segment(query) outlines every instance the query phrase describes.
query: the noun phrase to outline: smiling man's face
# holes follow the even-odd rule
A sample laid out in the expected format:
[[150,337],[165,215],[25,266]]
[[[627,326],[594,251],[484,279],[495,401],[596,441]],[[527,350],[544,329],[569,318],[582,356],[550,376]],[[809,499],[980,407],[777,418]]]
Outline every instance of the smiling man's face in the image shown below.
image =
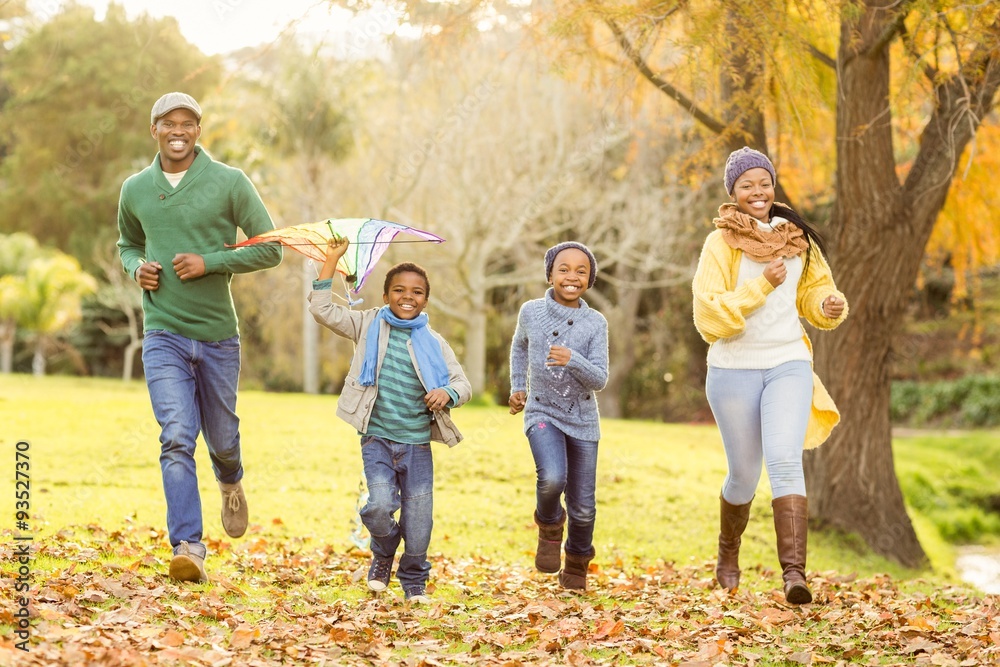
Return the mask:
[[194,149],[201,132],[200,122],[194,112],[185,108],[179,108],[171,111],[159,118],[151,127],[151,133],[159,146],[161,169],[167,173],[175,173],[183,171],[189,168],[195,157]]

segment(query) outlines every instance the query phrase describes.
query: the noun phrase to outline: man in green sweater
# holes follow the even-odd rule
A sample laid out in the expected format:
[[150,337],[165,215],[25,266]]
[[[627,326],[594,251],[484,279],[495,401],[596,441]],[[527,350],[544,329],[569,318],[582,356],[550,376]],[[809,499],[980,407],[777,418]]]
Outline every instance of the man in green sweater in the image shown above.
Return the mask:
[[150,166],[124,180],[118,209],[119,253],[125,272],[134,278],[143,290],[144,332],[142,359],[154,414],[161,428],[160,462],[167,507],[167,524],[173,555],[168,574],[178,581],[206,581],[201,505],[194,456],[196,439],[200,431],[208,447],[213,468],[222,493],[222,525],[231,537],[243,536],[248,522],[247,505],[241,482],[243,475],[238,417],[235,412],[240,361],[238,323],[230,289],[232,275],[274,267],[281,261],[281,247],[263,244],[239,249],[225,248],[236,241],[239,228],[249,237],[274,229],[272,221],[253,184],[242,171],[216,161],[197,143],[201,133],[201,108],[190,95],[173,91],[161,97],[151,109],[151,133],[160,150]]

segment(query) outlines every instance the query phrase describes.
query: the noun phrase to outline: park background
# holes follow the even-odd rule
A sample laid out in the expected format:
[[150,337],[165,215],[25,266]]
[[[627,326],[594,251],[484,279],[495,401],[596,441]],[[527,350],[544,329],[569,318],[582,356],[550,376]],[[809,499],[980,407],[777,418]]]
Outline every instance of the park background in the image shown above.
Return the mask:
[[[690,279],[715,210],[725,197],[720,175],[727,152],[748,143],[773,156],[783,199],[813,220],[829,240],[834,273],[852,305],[850,322],[834,333],[815,333],[818,369],[844,413],[844,422],[807,467],[815,530],[809,565],[838,578],[887,572],[900,581],[931,580],[924,592],[961,583],[954,566],[962,547],[994,547],[1000,530],[998,354],[1000,219],[996,212],[998,8],[990,5],[908,2],[886,11],[874,3],[794,2],[763,8],[745,3],[343,3],[351,18],[334,34],[316,30],[315,19],[294,21],[265,43],[208,55],[186,39],[177,20],[132,13],[113,3],[101,17],[85,5],[8,2],[1,5],[0,98],[0,393],[4,442],[33,441],[39,530],[50,538],[52,580],[59,580],[84,551],[113,533],[130,535],[153,555],[132,561],[153,572],[163,544],[152,425],[138,354],[142,330],[138,289],[122,273],[115,253],[117,196],[123,178],[149,164],[156,150],[146,122],[152,101],[169,89],[191,92],[204,108],[202,146],[250,175],[279,227],[333,217],[381,217],[438,233],[447,243],[394,245],[375,272],[405,258],[427,266],[434,284],[428,313],[462,359],[479,396],[465,412],[469,441],[438,456],[443,483],[438,505],[442,557],[484,556],[521,567],[530,563],[530,462],[515,418],[505,419],[508,344],[519,304],[544,292],[541,256],[550,244],[571,238],[589,243],[602,269],[588,300],[611,321],[612,377],[599,402],[607,424],[601,463],[604,595],[616,573],[689,567],[685,581],[710,582],[716,497],[725,464],[703,393],[705,345],[691,323]],[[351,345],[315,327],[303,306],[315,268],[288,250],[280,268],[233,278],[244,352],[241,401],[249,470],[305,477],[298,485],[256,481],[259,539],[298,537],[349,550],[360,462],[332,407],[349,362]],[[775,575],[764,481],[746,563],[765,574],[747,588],[765,598]],[[220,33],[253,11],[253,3],[209,2]],[[113,615],[119,597],[101,588],[95,607]],[[559,660],[582,655],[568,640],[550,654]],[[361,307],[380,304],[379,280],[372,280]],[[219,543],[232,559],[252,548]],[[89,589],[67,583],[59,600]],[[352,577],[356,562],[336,563]],[[258,545],[267,556],[285,547]],[[914,648],[907,659],[935,654]]]

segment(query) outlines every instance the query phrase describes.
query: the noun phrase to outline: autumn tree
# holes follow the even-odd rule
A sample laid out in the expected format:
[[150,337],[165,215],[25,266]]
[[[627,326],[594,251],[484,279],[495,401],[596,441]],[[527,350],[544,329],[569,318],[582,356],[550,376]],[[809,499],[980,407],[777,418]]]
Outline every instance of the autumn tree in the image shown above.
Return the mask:
[[[926,560],[906,512],[893,466],[889,412],[889,380],[893,334],[897,331],[934,223],[942,209],[963,152],[993,108],[1000,79],[1000,10],[994,5],[871,1],[834,3],[807,2],[765,7],[740,3],[661,3],[620,6],[568,3],[574,20],[600,35],[599,26],[613,37],[624,60],[646,81],[676,101],[697,120],[707,135],[720,138],[719,163],[726,150],[744,142],[762,149],[795,146],[781,114],[809,115],[808,105],[822,106],[824,99],[836,103],[834,127],[813,126],[812,150],[825,149],[835,167],[832,210],[827,228],[838,285],[852,302],[851,317],[835,334],[816,336],[817,367],[842,410],[843,421],[826,445],[805,457],[813,516],[830,525],[860,534],[875,551],[915,567]],[[699,63],[712,62],[720,84],[693,85],[692,70],[677,66],[692,51],[700,51]],[[909,137],[899,136],[893,123],[901,109],[924,108],[922,125]],[[829,16],[837,19],[836,54],[826,53],[826,36],[817,30]],[[694,46],[695,35],[707,35],[713,25],[727,37]],[[833,98],[823,88],[824,77],[834,81]],[[779,165],[798,159],[778,151]],[[823,137],[836,137],[835,146]]]

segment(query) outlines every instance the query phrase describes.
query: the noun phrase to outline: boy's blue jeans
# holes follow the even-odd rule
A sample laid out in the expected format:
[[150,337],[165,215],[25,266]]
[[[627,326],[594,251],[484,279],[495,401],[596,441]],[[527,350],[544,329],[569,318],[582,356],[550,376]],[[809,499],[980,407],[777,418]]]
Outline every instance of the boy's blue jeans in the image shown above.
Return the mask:
[[[412,444],[398,443],[375,435],[364,435],[361,439],[361,450],[369,497],[360,514],[363,523],[371,535],[371,549],[374,555],[384,558],[393,558],[402,539],[405,551],[398,562],[397,577],[404,588],[413,585],[424,585],[428,579],[431,566],[426,558],[433,524],[433,462],[430,444]],[[400,511],[398,523],[393,516]]]
[[197,436],[201,432],[207,445],[216,479],[225,483],[235,483],[243,477],[238,416],[235,412],[240,364],[240,344],[238,336],[216,342],[195,341],[165,330],[152,330],[145,332],[142,353],[146,380],[154,415],[161,428],[160,440],[161,444],[160,464],[167,507],[167,524],[170,542],[176,553],[181,541],[188,542],[191,553],[204,557],[202,513],[194,455]]
[[755,370],[709,368],[706,383],[707,398],[720,431],[728,463],[728,473],[722,486],[722,496],[729,504],[742,505],[753,499],[761,474],[762,462],[766,463],[773,499],[790,494],[806,496],[802,457],[806,430],[811,410],[813,387],[811,364],[807,361],[790,361],[771,369]]
[[563,516],[560,498],[564,492],[566,500],[567,528],[566,553],[582,556],[591,555],[596,512],[596,474],[598,442],[581,440],[568,435],[551,423],[544,422],[530,426],[526,433],[535,463],[537,476],[536,496],[538,519],[544,523],[559,523]]

